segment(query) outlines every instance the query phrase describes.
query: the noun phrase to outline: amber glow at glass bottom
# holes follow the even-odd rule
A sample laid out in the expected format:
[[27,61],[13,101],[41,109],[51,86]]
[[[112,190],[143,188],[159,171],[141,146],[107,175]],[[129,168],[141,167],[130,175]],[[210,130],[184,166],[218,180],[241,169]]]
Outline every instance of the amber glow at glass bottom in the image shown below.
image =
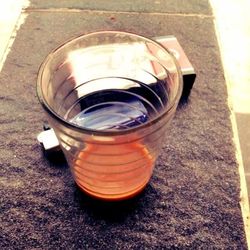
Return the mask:
[[86,148],[78,153],[77,158],[72,165],[72,171],[77,185],[86,193],[97,198],[108,200],[120,200],[130,198],[134,196],[144,189],[150,178],[153,170],[155,159],[149,153],[146,147],[138,143],[132,142],[134,143],[121,144],[113,146],[103,145],[87,145]]

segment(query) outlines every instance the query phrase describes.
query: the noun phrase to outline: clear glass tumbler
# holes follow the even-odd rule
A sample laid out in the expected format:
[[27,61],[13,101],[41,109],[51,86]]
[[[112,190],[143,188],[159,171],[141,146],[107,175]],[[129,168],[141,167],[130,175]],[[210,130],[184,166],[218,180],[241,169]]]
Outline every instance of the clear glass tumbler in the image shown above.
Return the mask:
[[48,116],[49,123],[54,130],[70,167],[75,182],[85,193],[98,198],[108,200],[117,200],[132,197],[142,190],[149,181],[166,132],[168,124],[175,112],[182,90],[182,77],[176,60],[165,48],[153,40],[131,33],[110,31],[92,33],[78,37],[63,44],[47,56],[40,68],[37,83],[37,91],[39,99]]

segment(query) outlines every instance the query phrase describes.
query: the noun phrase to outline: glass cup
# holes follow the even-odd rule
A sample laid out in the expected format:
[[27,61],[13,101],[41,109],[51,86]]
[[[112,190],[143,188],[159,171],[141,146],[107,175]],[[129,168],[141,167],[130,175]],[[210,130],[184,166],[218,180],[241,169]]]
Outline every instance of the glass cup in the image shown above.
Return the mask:
[[105,31],[92,33],[78,37],[63,44],[47,56],[40,68],[37,83],[37,91],[39,99],[46,112],[50,125],[54,130],[69,165],[76,184],[86,193],[97,198],[108,200],[118,200],[132,197],[141,191],[149,181],[169,123],[174,114],[182,92],[182,77],[177,63],[173,55],[158,43],[150,39],[131,33],[112,31]]

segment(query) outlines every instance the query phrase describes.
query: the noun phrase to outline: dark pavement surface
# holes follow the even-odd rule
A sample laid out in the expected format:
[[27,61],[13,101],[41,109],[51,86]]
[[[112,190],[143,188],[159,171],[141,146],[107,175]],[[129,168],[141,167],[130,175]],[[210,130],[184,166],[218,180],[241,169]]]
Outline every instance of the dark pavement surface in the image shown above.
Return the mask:
[[158,0],[154,1],[150,0],[126,0],[122,1],[98,0],[93,1],[85,0],[62,0],[58,1],[44,0],[43,1],[37,0],[32,0],[31,3],[30,8],[41,8],[45,9],[52,8],[59,8],[80,9],[87,10],[85,9],[94,10],[117,11],[139,12],[148,13],[146,12],[171,13],[188,13],[207,14],[211,14],[211,9],[208,5],[207,0],[199,0],[201,1],[193,0],[188,1],[184,0]]
[[[223,76],[220,56],[213,25],[213,19],[208,1],[155,1],[152,7],[148,1],[124,1],[118,5],[118,1],[59,1],[37,1],[33,0],[29,9],[27,19],[20,29],[0,75],[0,166],[0,204],[1,208],[0,235],[0,249],[7,249],[177,249],[206,249],[210,248],[223,249],[247,249],[239,201],[239,178],[233,143],[225,80]],[[88,198],[76,188],[67,165],[64,161],[52,162],[45,158],[36,140],[36,136],[41,130],[45,116],[36,96],[36,79],[39,66],[47,54],[58,45],[71,37],[90,32],[104,29],[129,31],[150,37],[165,35],[176,35],[198,73],[188,106],[179,109],[172,123],[151,181],[143,193],[135,199],[119,203],[102,203]],[[81,8],[77,11],[57,10],[48,8]],[[111,10],[106,13],[99,10]],[[153,14],[148,12],[162,12]],[[203,16],[195,14],[207,14]]]

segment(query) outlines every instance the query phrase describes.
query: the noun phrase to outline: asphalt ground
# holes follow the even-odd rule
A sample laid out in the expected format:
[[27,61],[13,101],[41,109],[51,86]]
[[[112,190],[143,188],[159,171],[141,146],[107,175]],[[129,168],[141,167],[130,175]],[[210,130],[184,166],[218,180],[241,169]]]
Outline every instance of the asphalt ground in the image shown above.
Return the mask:
[[[32,248],[53,249],[107,249],[112,248],[125,249],[164,248],[168,249],[203,248],[218,248],[247,249],[245,234],[240,205],[240,180],[230,117],[230,112],[227,101],[227,89],[223,73],[219,49],[215,33],[211,9],[207,1],[168,1],[145,1],[142,6],[141,1],[123,1],[121,5],[116,1],[95,1],[95,3],[84,1],[33,1],[25,11],[26,19],[18,31],[14,42],[3,66],[0,76],[1,133],[0,146],[0,161],[1,237],[0,246],[4,249],[28,249]],[[91,199],[78,190],[73,181],[67,164],[63,161],[52,162],[45,158],[41,149],[36,140],[36,136],[41,130],[45,117],[36,95],[36,80],[38,68],[46,55],[59,44],[72,37],[94,31],[107,29],[133,32],[149,37],[175,34],[196,70],[197,78],[188,105],[178,110],[164,144],[152,178],[144,192],[133,200],[116,203],[103,203]]]

